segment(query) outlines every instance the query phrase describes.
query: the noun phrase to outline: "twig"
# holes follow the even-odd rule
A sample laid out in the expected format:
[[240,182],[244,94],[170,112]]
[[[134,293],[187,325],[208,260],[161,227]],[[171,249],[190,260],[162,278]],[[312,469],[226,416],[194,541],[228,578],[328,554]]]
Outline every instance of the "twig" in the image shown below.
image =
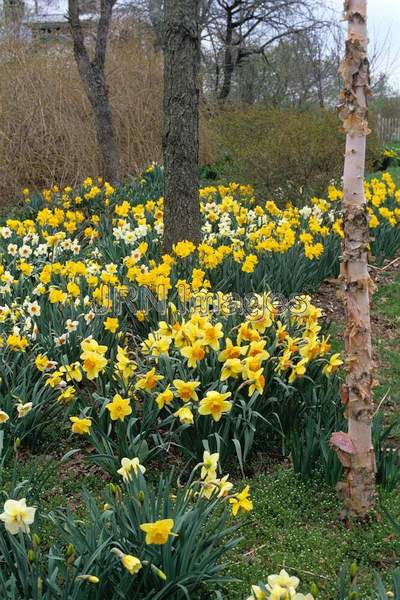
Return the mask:
[[400,260],[400,257],[397,257],[394,259],[389,263],[383,267],[379,267],[372,265],[369,264],[368,267],[379,271],[385,271],[392,266],[398,261]]
[[255,554],[260,550],[267,546],[267,544],[264,544],[260,546],[247,552],[243,554],[243,558],[245,558],[249,556],[251,556]]
[[385,401],[389,394],[391,390],[391,387],[388,388],[388,389],[381,400],[373,416],[375,416],[379,411],[382,405]]

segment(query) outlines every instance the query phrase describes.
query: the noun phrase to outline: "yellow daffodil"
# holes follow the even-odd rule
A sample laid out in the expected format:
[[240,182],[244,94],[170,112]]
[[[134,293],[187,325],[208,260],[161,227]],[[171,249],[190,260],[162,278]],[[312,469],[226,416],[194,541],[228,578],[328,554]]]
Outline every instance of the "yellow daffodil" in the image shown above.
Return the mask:
[[242,371],[243,367],[241,360],[238,358],[232,358],[226,360],[222,367],[222,369],[220,377],[220,381],[224,381],[230,378],[237,378]]
[[114,333],[118,330],[119,326],[119,322],[118,318],[108,317],[104,322],[104,329],[109,332]]
[[174,396],[173,392],[171,390],[169,384],[166,389],[157,396],[155,400],[160,411],[164,406],[171,404],[173,400]]
[[246,512],[253,510],[253,503],[249,496],[250,491],[249,490],[249,486],[246,486],[241,492],[235,495],[229,499],[231,506],[232,513],[235,517],[239,511],[242,510]]
[[342,365],[343,365],[343,361],[340,359],[340,355],[341,354],[337,353],[331,356],[328,362],[323,368],[323,373],[327,376],[331,375],[333,373]]
[[71,416],[70,420],[72,424],[72,432],[77,434],[82,435],[89,433],[92,422],[93,421],[89,418],[80,418],[75,416]]
[[195,390],[200,386],[200,382],[196,381],[184,381],[180,379],[174,379],[173,384],[176,390],[176,394],[183,402],[187,402],[191,400],[198,401],[198,396]]
[[140,525],[140,529],[146,534],[145,540],[146,544],[162,545],[167,543],[169,536],[173,535],[172,530],[174,526],[174,522],[173,519],[162,519],[164,520],[159,520],[152,523],[144,523]]
[[149,371],[139,378],[135,386],[136,390],[144,390],[150,392],[154,390],[158,382],[164,379],[164,377],[160,375],[156,374],[155,367]]
[[125,417],[129,416],[132,412],[132,409],[130,405],[130,400],[126,398],[122,398],[119,394],[115,394],[111,403],[106,404],[105,408],[109,411],[111,420],[115,421],[116,420],[124,421]]
[[200,402],[198,411],[200,415],[211,415],[214,421],[218,422],[221,418],[223,413],[231,411],[232,406],[232,402],[228,401],[227,398],[231,397],[231,392],[221,393],[214,391],[209,391],[204,398]]
[[177,410],[177,411],[173,413],[175,417],[179,418],[180,422],[183,424],[192,424],[194,423],[194,419],[193,414],[189,406],[182,406],[182,407]]
[[141,563],[140,559],[132,555],[130,555],[124,554],[121,559],[121,561],[124,567],[130,574],[130,575],[134,575],[139,572],[139,571],[142,567],[142,563]]
[[192,345],[183,347],[180,351],[183,356],[186,357],[188,366],[192,368],[196,367],[198,362],[203,360],[205,356],[206,352],[204,346],[205,344],[203,339],[196,340]]

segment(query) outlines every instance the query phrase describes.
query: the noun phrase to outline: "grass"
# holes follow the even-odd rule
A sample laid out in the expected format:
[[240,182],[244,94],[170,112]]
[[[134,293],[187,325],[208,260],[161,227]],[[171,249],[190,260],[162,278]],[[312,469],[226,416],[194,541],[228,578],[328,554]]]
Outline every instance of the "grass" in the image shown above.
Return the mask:
[[[378,367],[376,375],[378,385],[374,389],[375,402],[378,403],[386,396],[385,402],[383,407],[389,416],[400,416],[400,364],[399,360],[400,344],[400,273],[391,271],[381,273],[380,279],[373,297],[372,309],[373,321],[373,344],[377,357]],[[330,325],[329,331],[331,338],[332,352],[343,352],[343,332],[344,326],[343,322],[333,321]],[[397,263],[397,270],[400,264]]]
[[[385,520],[375,520],[363,525],[354,523],[347,527],[338,518],[341,507],[334,491],[319,481],[301,482],[291,471],[279,467],[270,475],[261,475],[250,482],[255,509],[248,515],[241,530],[243,540],[230,558],[229,574],[243,581],[231,585],[229,598],[241,598],[250,591],[251,584],[266,580],[268,574],[275,573],[284,567],[293,574],[297,575],[303,582],[302,590],[307,591],[314,581],[321,590],[320,598],[324,600],[336,600],[338,575],[342,565],[357,562],[360,568],[359,578],[360,598],[368,598],[374,570],[381,571],[394,569],[400,552],[400,539],[393,538],[390,524]],[[387,493],[380,490],[380,500],[383,506],[396,517],[400,517],[400,497],[397,492]]]
[[[380,284],[374,296],[374,305],[376,312],[383,320],[384,325],[376,337],[376,345],[379,358],[378,385],[375,391],[377,399],[386,397],[384,407],[388,420],[400,418],[400,365],[399,361],[400,343],[400,272],[393,277],[386,274],[386,281]],[[400,435],[400,423],[397,429],[397,434]]]

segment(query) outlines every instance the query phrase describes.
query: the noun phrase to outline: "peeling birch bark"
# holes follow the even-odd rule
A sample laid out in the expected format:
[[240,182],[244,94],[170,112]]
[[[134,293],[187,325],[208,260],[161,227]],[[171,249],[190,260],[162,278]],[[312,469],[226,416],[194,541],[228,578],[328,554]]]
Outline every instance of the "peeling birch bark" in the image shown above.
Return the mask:
[[331,438],[331,443],[344,467],[345,479],[338,487],[344,502],[346,515],[365,517],[375,505],[375,460],[372,438],[373,401],[372,396],[374,366],[372,356],[370,313],[370,298],[373,286],[368,270],[368,256],[369,234],[368,215],[363,184],[364,180],[366,137],[369,132],[368,126],[369,64],[367,54],[367,0],[344,0],[344,19],[348,21],[348,33],[345,54],[339,70],[344,84],[341,93],[340,116],[346,136],[343,183],[344,187],[343,210],[344,230],[343,251],[341,265],[341,280],[344,290],[343,294],[346,316],[346,328],[344,336],[346,357],[346,380],[340,392],[348,424],[348,432],[335,432]]

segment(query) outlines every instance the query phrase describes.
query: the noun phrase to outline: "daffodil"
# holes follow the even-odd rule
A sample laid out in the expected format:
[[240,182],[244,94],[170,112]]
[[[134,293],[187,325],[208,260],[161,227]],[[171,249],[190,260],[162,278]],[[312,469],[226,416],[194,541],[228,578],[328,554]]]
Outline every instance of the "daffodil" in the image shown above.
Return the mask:
[[203,454],[203,461],[201,471],[201,478],[204,479],[207,477],[215,477],[217,468],[218,467],[219,453],[215,453],[211,454],[206,450]]
[[139,458],[135,457],[136,458],[131,459],[124,457],[121,461],[121,468],[116,472],[122,476],[124,481],[129,481],[132,477],[132,471],[136,477],[139,471],[144,474],[146,470],[144,466],[140,464]]
[[206,354],[205,347],[204,349],[205,343],[203,339],[199,339],[192,344],[184,347],[180,350],[182,355],[187,359],[187,363],[189,367],[194,368],[196,367],[198,362],[203,360]]
[[267,596],[266,592],[264,592],[260,586],[256,585],[252,585],[251,588],[251,596],[248,597],[247,600],[267,600]]
[[89,351],[84,351],[81,355],[82,362],[82,367],[88,378],[90,380],[97,378],[100,373],[104,370],[108,362],[108,360],[101,354],[97,352]]
[[331,356],[328,362],[323,368],[323,373],[327,376],[331,375],[333,373],[342,365],[343,365],[343,361],[340,359],[340,355],[341,354],[337,353]]
[[171,390],[169,384],[166,389],[164,391],[157,395],[156,399],[155,400],[160,411],[163,407],[172,403],[174,396],[173,392]]
[[241,360],[238,358],[231,358],[226,360],[222,367],[222,369],[220,377],[220,381],[224,381],[230,378],[237,378],[242,371],[243,366]]
[[233,488],[233,484],[228,480],[229,476],[230,475],[225,475],[225,476],[218,480],[218,489],[219,487],[218,498],[219,498],[227,496],[232,489]]
[[209,346],[215,351],[218,351],[220,346],[219,341],[223,336],[222,323],[218,323],[215,325],[208,324],[204,330],[204,342]]
[[279,574],[275,574],[268,576],[268,584],[271,588],[275,586],[280,586],[284,588],[291,588],[295,590],[298,586],[300,582],[299,578],[294,576],[290,576],[285,569],[282,569]]
[[113,421],[117,420],[124,421],[125,417],[129,416],[132,412],[132,409],[130,405],[130,400],[127,398],[122,398],[119,394],[115,394],[111,403],[106,404],[105,408],[109,411],[110,417]]
[[119,326],[119,322],[118,318],[108,317],[104,322],[104,329],[109,332],[114,333],[118,330]]
[[182,407],[177,410],[177,411],[173,413],[175,417],[179,418],[180,422],[183,424],[188,424],[190,425],[194,423],[194,419],[193,414],[189,406],[182,406]]
[[33,407],[33,402],[29,402],[24,404],[19,402],[16,406],[16,408],[18,413],[18,417],[21,418],[25,416],[31,411]]
[[82,435],[89,433],[92,422],[93,421],[89,418],[80,418],[76,416],[71,416],[70,420],[72,424],[72,432],[77,434]]
[[117,354],[115,368],[116,373],[122,377],[124,383],[127,383],[134,374],[137,367],[135,363],[129,358],[127,350],[119,346],[118,346],[117,350]]
[[253,510],[253,503],[249,496],[250,491],[249,490],[249,486],[246,486],[241,492],[235,495],[229,499],[231,506],[232,513],[235,517],[239,511],[242,510],[246,512]]
[[208,499],[210,499],[212,495],[213,495],[219,491],[219,480],[210,476],[203,480],[200,495]]
[[247,353],[248,346],[233,345],[233,344],[230,338],[225,338],[225,345],[226,343],[225,349],[220,352],[217,359],[221,362],[224,362],[230,359],[236,359],[242,356]]
[[158,382],[163,380],[164,378],[162,375],[156,374],[155,368],[152,369],[140,377],[136,383],[135,388],[138,390],[144,390],[148,392],[153,391],[156,387]]
[[303,376],[305,374],[306,370],[306,366],[308,362],[308,358],[302,358],[302,359],[292,366],[292,370],[288,380],[290,384],[291,383],[296,379]]
[[91,337],[87,338],[81,342],[81,348],[83,352],[94,352],[103,355],[107,352],[108,349],[106,345],[100,345],[96,340]]
[[42,372],[46,371],[48,368],[51,361],[50,362],[48,358],[46,355],[38,354],[35,359],[35,364],[38,370]]
[[67,404],[72,400],[73,400],[76,394],[76,389],[72,386],[68,386],[58,395],[57,400],[61,403]]
[[5,502],[3,512],[0,516],[0,520],[4,522],[6,530],[11,534],[15,535],[21,531],[28,534],[30,530],[29,526],[34,522],[36,508],[27,506],[25,497],[20,500],[16,500],[10,499]]
[[140,525],[140,529],[146,534],[145,540],[146,544],[162,545],[167,543],[169,536],[173,535],[172,530],[174,526],[174,522],[173,519],[164,519],[149,523],[144,523]]
[[0,411],[0,424],[2,424],[8,421],[9,420],[9,416],[5,411],[1,410]]
[[142,567],[142,563],[141,563],[140,559],[132,555],[130,555],[124,554],[121,559],[121,561],[124,567],[130,574],[130,575],[134,575],[139,572],[139,571]]
[[200,381],[184,381],[180,379],[174,379],[173,384],[176,390],[176,394],[178,398],[180,398],[183,402],[187,402],[191,400],[198,401],[198,396],[196,391],[200,385]]
[[82,373],[81,366],[79,362],[75,362],[69,365],[61,366],[59,370],[60,370],[61,373],[65,373],[65,377],[66,381],[72,381],[81,382],[82,380]]
[[198,411],[200,415],[211,415],[214,421],[218,422],[221,418],[223,413],[230,411],[232,407],[232,403],[226,399],[231,397],[231,392],[221,393],[214,391],[209,391],[204,398],[200,402]]

